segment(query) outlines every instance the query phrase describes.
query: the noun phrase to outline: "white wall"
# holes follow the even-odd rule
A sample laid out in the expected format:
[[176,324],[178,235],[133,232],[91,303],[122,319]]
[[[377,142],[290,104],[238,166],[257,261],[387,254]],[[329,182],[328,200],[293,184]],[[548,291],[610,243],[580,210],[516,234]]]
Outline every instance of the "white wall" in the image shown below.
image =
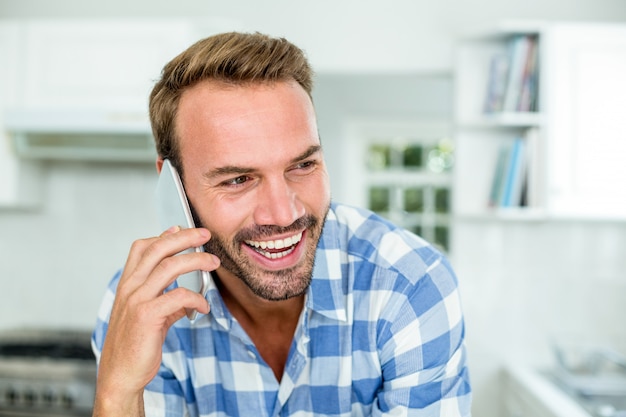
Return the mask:
[[152,203],[157,174],[152,163],[143,165],[84,163],[52,163],[42,166],[43,203],[39,209],[25,210],[0,209],[0,275],[3,285],[0,295],[0,328],[52,326],[90,329],[95,322],[97,309],[109,279],[123,265],[132,240],[157,234],[159,230]]
[[[281,0],[223,2],[203,0],[160,1],[150,0],[92,2],[81,0],[0,0],[0,17],[220,16],[240,21],[245,28],[287,36],[305,48],[320,75],[321,87],[316,101],[320,108],[320,127],[328,155],[340,144],[341,119],[372,115],[376,107],[360,107],[363,97],[337,102],[336,93],[354,94],[358,85],[349,86],[345,77],[353,73],[423,75],[408,91],[421,96],[397,101],[407,107],[394,110],[417,117],[432,115],[435,105],[437,115],[451,115],[451,80],[445,78],[450,69],[453,41],[458,34],[507,17],[613,21],[626,21],[626,7],[623,0],[579,0],[573,6],[570,0],[521,0],[513,2],[486,0],[427,2],[423,0],[361,1],[320,1],[312,2]],[[606,223],[515,223],[465,222],[455,228],[452,258],[461,282],[468,323],[468,339],[475,391],[475,416],[497,417],[499,368],[508,362],[545,364],[550,360],[549,338],[609,342],[626,352],[626,337],[621,318],[626,316],[626,263],[620,256],[626,246],[626,225]],[[151,206],[155,175],[152,165],[53,163],[44,165],[43,207],[32,211],[0,210],[0,275],[3,285],[0,295],[0,328],[28,325],[91,327],[102,292],[111,275],[122,265],[132,239],[159,233]],[[341,175],[341,159],[329,155],[331,174]],[[374,95],[372,78],[359,86]],[[390,110],[389,100],[381,100],[381,114]],[[419,80],[429,79],[439,86],[433,89]],[[448,99],[433,101],[437,91]],[[335,186],[335,197],[341,199],[341,189]]]
[[345,134],[347,122],[357,120],[379,120],[383,121],[394,120],[435,120],[450,121],[452,116],[452,77],[445,73],[425,75],[409,74],[365,74],[318,74],[314,95],[314,102],[316,106],[320,133],[331,180],[332,195],[338,199],[347,198],[350,192],[346,188],[359,179],[345,180],[345,172],[350,172],[346,160],[346,154],[349,150],[342,139]]
[[498,417],[497,399],[501,397],[501,368],[509,364],[526,365],[547,370],[553,363],[553,348],[555,344],[569,347],[610,346],[626,354],[626,332],[623,319],[626,315],[626,260],[623,253],[626,246],[626,224],[598,221],[582,223],[569,221],[536,222],[532,221],[511,221],[502,223],[478,220],[456,222],[453,228],[454,238],[452,261],[460,278],[467,322],[468,346],[473,367],[474,410],[480,410],[479,416]]
[[515,0],[509,1],[487,0],[443,0],[435,2],[427,0],[318,0],[314,2],[302,0],[269,0],[265,1],[243,0],[222,1],[212,0],[111,0],[107,1],[81,0],[0,0],[0,17],[148,17],[190,16],[197,18],[207,16],[224,18],[239,22],[245,30],[257,30],[288,37],[306,50],[318,71],[370,72],[414,69],[433,70],[449,69],[452,59],[452,47],[456,36],[507,18],[626,21],[626,7],[623,0],[581,0],[573,3],[569,0]]

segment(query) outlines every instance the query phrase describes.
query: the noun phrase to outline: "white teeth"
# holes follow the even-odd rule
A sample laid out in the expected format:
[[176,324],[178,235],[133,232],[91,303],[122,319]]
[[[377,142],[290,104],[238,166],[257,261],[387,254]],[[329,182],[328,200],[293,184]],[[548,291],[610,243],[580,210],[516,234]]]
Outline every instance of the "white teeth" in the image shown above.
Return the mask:
[[[301,232],[293,236],[283,239],[263,241],[245,241],[250,246],[256,248],[259,253],[270,259],[276,259],[281,258],[286,255],[290,253],[294,250],[293,246],[301,240],[302,236],[302,232]],[[262,250],[267,249],[283,249],[286,248],[290,248],[287,250],[282,252],[272,253],[264,251]]]
[[278,259],[283,257],[289,254],[295,250],[293,247],[283,252],[276,252],[272,253],[263,251],[259,251],[257,252],[261,254],[264,256],[269,259]]

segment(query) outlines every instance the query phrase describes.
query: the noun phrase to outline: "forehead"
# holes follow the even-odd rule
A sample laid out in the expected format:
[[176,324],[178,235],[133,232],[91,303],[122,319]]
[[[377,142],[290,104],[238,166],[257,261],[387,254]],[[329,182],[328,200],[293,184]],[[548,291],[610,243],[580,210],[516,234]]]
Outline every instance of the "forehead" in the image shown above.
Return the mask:
[[214,82],[203,82],[185,91],[181,97],[176,122],[182,160],[186,171],[188,165],[206,164],[249,164],[262,158],[270,160],[300,153],[311,146],[319,143],[315,114],[311,99],[301,86],[294,81],[270,83],[237,85],[226,85]]

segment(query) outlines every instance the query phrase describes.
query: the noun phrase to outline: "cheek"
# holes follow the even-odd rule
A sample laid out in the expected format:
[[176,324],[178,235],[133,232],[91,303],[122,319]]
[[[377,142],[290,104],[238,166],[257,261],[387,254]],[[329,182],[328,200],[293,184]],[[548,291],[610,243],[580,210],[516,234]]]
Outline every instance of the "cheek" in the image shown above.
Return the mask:
[[329,180],[327,175],[324,171],[324,174],[320,175],[317,179],[311,186],[304,190],[306,198],[312,205],[314,207],[324,210],[326,209],[330,200],[330,189]]
[[243,227],[247,218],[249,218],[249,206],[240,202],[217,200],[219,201],[207,202],[203,205],[198,214],[203,226],[212,232],[218,234],[224,238],[230,237]]

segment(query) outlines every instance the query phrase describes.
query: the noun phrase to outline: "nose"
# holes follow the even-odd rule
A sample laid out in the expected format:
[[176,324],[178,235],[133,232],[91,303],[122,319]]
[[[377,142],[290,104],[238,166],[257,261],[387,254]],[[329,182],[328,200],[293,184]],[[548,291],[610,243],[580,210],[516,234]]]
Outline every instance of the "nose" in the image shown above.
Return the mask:
[[279,179],[265,179],[257,191],[257,196],[256,206],[254,212],[254,220],[257,225],[275,225],[285,227],[290,225],[305,214],[305,208],[300,199],[297,190],[284,178]]

